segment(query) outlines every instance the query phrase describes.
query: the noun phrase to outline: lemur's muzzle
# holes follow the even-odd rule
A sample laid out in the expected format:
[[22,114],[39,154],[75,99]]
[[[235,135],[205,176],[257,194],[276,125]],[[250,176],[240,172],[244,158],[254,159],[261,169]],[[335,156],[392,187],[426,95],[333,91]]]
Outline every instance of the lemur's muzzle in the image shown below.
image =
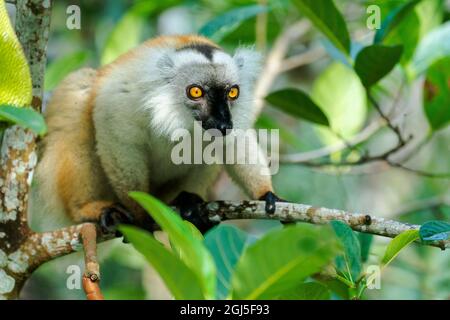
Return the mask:
[[210,119],[207,121],[202,122],[204,131],[205,130],[211,130],[212,136],[216,135],[213,131],[217,131],[221,134],[219,135],[225,136],[230,133],[233,128],[233,124],[231,120],[227,121],[223,121],[215,119]]

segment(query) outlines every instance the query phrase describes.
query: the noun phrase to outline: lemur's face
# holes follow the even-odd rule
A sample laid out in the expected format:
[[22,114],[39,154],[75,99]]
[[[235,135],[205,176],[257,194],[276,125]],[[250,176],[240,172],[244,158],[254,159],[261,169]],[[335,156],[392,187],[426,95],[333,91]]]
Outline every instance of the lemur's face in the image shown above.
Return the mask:
[[229,70],[226,65],[212,64],[190,64],[185,66],[181,76],[179,85],[180,95],[186,108],[191,112],[193,119],[201,122],[202,126],[205,130],[216,129],[223,135],[228,134],[233,128],[232,110],[238,102],[240,89],[238,77]]
[[[192,45],[175,51],[160,63],[167,76],[168,88],[175,103],[173,112],[178,112],[180,118],[190,117],[192,124],[195,120],[201,123],[204,130],[215,129],[223,135],[230,133],[233,128],[244,128],[251,118],[253,82],[256,78],[257,68],[259,64],[259,55],[250,50],[242,50],[241,54],[238,53],[233,57],[217,48],[203,44],[201,45]],[[182,126],[186,128],[190,127],[186,122]],[[246,61],[246,59],[253,59],[258,61]]]

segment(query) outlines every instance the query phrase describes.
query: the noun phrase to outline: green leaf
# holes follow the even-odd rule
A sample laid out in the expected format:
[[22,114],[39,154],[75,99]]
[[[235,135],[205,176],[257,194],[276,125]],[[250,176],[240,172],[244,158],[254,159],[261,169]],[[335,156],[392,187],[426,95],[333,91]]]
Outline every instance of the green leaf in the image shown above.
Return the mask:
[[323,1],[311,0],[294,0],[294,3],[303,15],[309,18],[312,22],[338,49],[347,54],[350,54],[350,39],[346,24],[341,14],[336,7],[332,0]]
[[435,131],[446,127],[450,122],[450,57],[447,57],[436,62],[428,69],[424,86],[423,105],[426,116],[431,127]]
[[361,259],[361,250],[359,241],[355,233],[350,227],[341,221],[333,220],[335,221],[331,221],[331,225],[342,244],[344,248],[343,255],[336,258],[336,264],[337,268],[350,282],[355,283],[358,278],[362,268]]
[[9,18],[4,1],[0,1],[0,76],[0,104],[14,105],[22,107],[31,104],[32,96],[32,85],[29,68],[28,64],[21,46]]
[[400,252],[403,249],[413,242],[419,239],[419,230],[410,230],[403,232],[395,237],[389,244],[382,260],[382,265],[387,266]]
[[38,135],[43,136],[47,131],[47,129],[44,118],[40,113],[29,107],[18,107],[7,105],[0,105],[0,121],[4,121],[22,126],[31,130]]
[[419,230],[420,238],[426,241],[436,241],[445,240],[449,239],[450,235],[450,223],[443,221],[429,221],[422,225]]
[[326,116],[320,108],[320,107],[315,104],[308,95],[300,90],[294,89],[284,89],[272,93],[267,96],[265,100],[274,106],[287,113],[296,117],[304,119],[322,125],[329,126],[329,122]]
[[437,61],[445,57],[450,56],[450,20],[439,27],[428,33],[424,39],[420,41],[413,59],[412,66],[415,75],[421,74]]
[[395,66],[400,60],[402,53],[402,46],[391,47],[379,45],[371,45],[361,50],[357,56],[355,63],[355,70],[365,87],[369,88],[375,84],[389,73],[390,73]]
[[383,42],[384,45],[391,46],[395,46],[399,45],[403,46],[403,50],[402,55],[400,61],[400,65],[405,66],[409,76],[409,64],[413,57],[420,38],[420,22],[418,16],[414,10],[403,19],[403,20],[387,37]]
[[201,290],[202,286],[201,281],[195,273],[189,268],[178,258],[155,239],[152,235],[147,232],[131,226],[120,226],[120,230],[133,245],[136,250],[140,252],[159,274],[168,288],[175,298],[180,300],[193,299],[206,299]]
[[217,270],[217,299],[224,299],[228,296],[231,286],[231,278],[235,268],[236,264],[241,256],[248,240],[248,235],[239,229],[231,225],[221,224],[210,231],[206,234],[204,243],[210,252],[215,262]]
[[367,111],[367,102],[366,93],[361,81],[355,72],[351,69],[339,63],[333,63],[326,68],[314,82],[311,97],[321,108],[329,120],[333,134],[327,127],[317,127],[315,128],[319,133],[321,139],[327,144],[333,144],[341,141],[335,133],[344,138],[350,138],[360,130],[366,121]]
[[144,17],[140,14],[136,13],[136,10],[132,10],[130,9],[121,19],[114,28],[108,37],[101,56],[101,65],[107,64],[113,61],[118,57],[131,49],[132,49],[140,44],[144,28],[146,22]]
[[412,12],[417,4],[423,0],[413,0],[406,3],[401,6],[390,13],[387,17],[382,23],[381,28],[377,30],[376,35],[375,33],[374,43],[381,43],[384,39],[388,37],[391,32],[404,20],[406,16]]
[[339,251],[338,241],[328,227],[320,227],[302,224],[288,227],[281,230],[270,232],[261,239],[247,248],[236,266],[232,281],[232,299],[272,299],[285,292],[293,289],[307,277],[319,271],[334,258]]
[[200,34],[210,38],[217,42],[221,41],[224,37],[232,32],[240,26],[242,22],[255,16],[261,13],[267,12],[270,8],[266,6],[256,5],[249,5],[234,9],[219,16],[205,24],[199,31]]
[[315,282],[306,282],[308,283],[303,283],[296,286],[293,290],[283,293],[277,298],[283,300],[330,300],[331,295],[327,287],[319,283]]
[[209,252],[198,235],[198,232],[193,232],[193,226],[185,221],[175,212],[170,208],[152,196],[141,192],[131,192],[129,196],[139,203],[152,217],[159,226],[168,234],[170,241],[174,244],[180,255],[180,259],[193,271],[197,274],[202,283],[202,291],[207,299],[215,298],[216,272],[214,262]]
[[318,280],[335,294],[342,299],[346,299],[346,300],[350,299],[350,290],[348,286],[342,282],[336,279],[326,279],[322,280]]
[[49,91],[54,89],[64,77],[74,70],[78,69],[84,65],[88,61],[90,57],[90,53],[87,51],[77,51],[79,52],[72,53],[54,61],[47,67],[45,77],[45,90]]
[[361,260],[362,262],[366,262],[367,261],[369,256],[370,250],[373,240],[374,236],[372,234],[364,233],[360,233],[359,232],[358,237],[360,243],[361,251]]
[[442,23],[444,15],[444,5],[443,0],[427,0],[421,2],[416,6],[415,11],[420,22],[419,21],[420,30],[419,34],[419,38],[422,38],[429,32],[440,25]]

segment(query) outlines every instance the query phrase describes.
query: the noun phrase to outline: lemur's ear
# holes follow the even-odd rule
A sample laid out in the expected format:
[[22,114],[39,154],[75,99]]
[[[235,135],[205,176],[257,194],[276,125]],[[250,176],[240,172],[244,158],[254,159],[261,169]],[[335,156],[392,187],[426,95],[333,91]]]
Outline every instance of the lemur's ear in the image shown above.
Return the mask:
[[250,48],[246,48],[242,47],[237,49],[233,58],[240,71],[240,74],[244,81],[255,81],[258,77],[261,70],[263,58],[260,53]]
[[171,57],[167,54],[162,54],[157,61],[157,66],[160,71],[163,78],[172,78],[174,74],[175,65],[174,62]]

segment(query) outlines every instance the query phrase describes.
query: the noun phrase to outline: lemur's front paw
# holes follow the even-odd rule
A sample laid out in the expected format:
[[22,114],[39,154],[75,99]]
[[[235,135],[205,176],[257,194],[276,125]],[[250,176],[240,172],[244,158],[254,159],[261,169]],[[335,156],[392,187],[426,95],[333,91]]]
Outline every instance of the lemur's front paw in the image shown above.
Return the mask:
[[186,220],[190,222],[198,228],[203,234],[217,224],[210,221],[207,215],[205,215],[201,207],[204,201],[201,197],[196,194],[183,191],[172,201],[171,205],[176,206],[178,209],[181,217]]
[[276,207],[276,202],[287,202],[287,201],[280,198],[276,195],[273,192],[269,191],[259,199],[265,201],[265,210],[267,214],[274,214]]
[[103,233],[110,234],[114,234],[117,236],[121,236],[121,233],[117,230],[118,224],[134,224],[135,220],[134,216],[124,207],[120,204],[114,204],[114,205],[104,208],[100,216],[100,222],[99,220],[100,227]]

